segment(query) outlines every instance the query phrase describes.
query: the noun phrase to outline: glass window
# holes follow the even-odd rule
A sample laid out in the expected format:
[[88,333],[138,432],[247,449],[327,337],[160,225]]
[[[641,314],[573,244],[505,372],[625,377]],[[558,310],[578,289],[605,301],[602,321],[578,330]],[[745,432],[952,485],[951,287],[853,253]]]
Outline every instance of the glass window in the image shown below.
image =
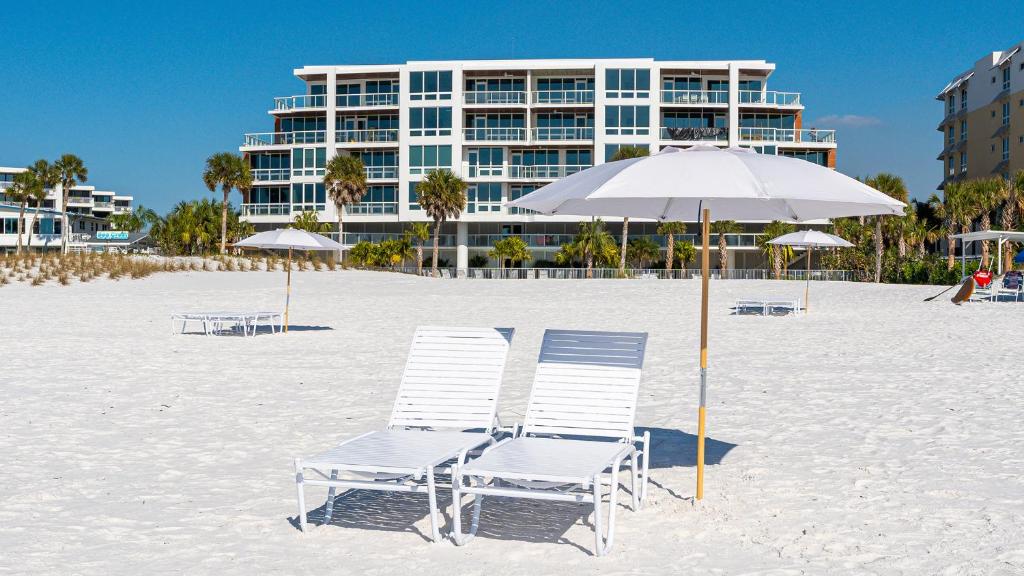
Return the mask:
[[410,158],[410,174],[425,174],[440,168],[444,168],[451,169],[451,145],[440,145],[438,146],[409,146]]
[[961,91],[960,95],[961,105],[961,109],[966,109],[967,107],[967,90],[965,89]]
[[1002,89],[1007,91],[1010,87],[1010,80],[1011,70],[1009,66],[1008,66],[1002,70]]
[[621,147],[627,147],[625,146],[641,148],[649,151],[649,144],[605,144],[605,161],[609,161]]
[[1002,125],[1008,125],[1010,117],[1010,106],[1009,102],[1004,102],[1002,105]]
[[503,174],[504,148],[473,148],[468,150],[467,155],[469,167],[469,177],[495,176],[499,176]]
[[954,142],[955,135],[954,134],[954,126],[949,126],[947,132],[947,143],[949,144],[953,144]]
[[1009,160],[1009,138],[1002,138],[1002,160],[1005,161]]
[[822,166],[827,166],[827,151],[821,151],[800,150],[782,149],[778,149],[776,154],[780,155],[802,159]]
[[606,98],[650,98],[650,69],[606,69]]
[[605,106],[606,134],[613,135],[645,135],[650,133],[649,106]]
[[[961,173],[966,173],[968,164],[968,156],[966,150],[960,154],[960,169]],[[952,158],[949,159],[952,161]]]
[[499,183],[477,183],[469,186],[467,190],[467,213],[476,213],[499,212],[502,204],[502,185]]
[[[326,116],[297,116],[295,117],[286,117],[281,120],[281,132],[299,132],[322,131],[326,129]],[[314,142],[310,139],[304,139],[302,136],[294,135],[295,141],[300,143],[305,142]]]
[[324,185],[320,182],[316,183],[292,183],[291,188],[292,212],[313,211],[321,211],[325,210],[326,204],[326,197]]
[[968,132],[967,121],[963,119],[960,124],[960,138],[962,141],[967,139]]
[[452,96],[452,71],[419,71],[421,72],[410,72],[410,100],[450,100]]
[[397,187],[394,185],[372,185],[367,187],[367,191],[359,203],[346,206],[346,213],[351,214],[397,214]]
[[418,202],[418,192],[415,190],[419,182],[409,182],[408,193],[408,206],[410,210],[420,210],[422,209]]
[[410,108],[410,136],[447,136],[451,135],[452,120],[452,107],[430,107],[428,108]]
[[292,151],[291,164],[293,176],[323,176],[326,162],[326,148],[294,148]]
[[587,167],[593,165],[593,154],[591,149],[570,149],[565,151],[566,160],[565,162],[568,167]]
[[948,99],[948,113],[951,114],[955,111],[955,95],[951,94],[950,95]]

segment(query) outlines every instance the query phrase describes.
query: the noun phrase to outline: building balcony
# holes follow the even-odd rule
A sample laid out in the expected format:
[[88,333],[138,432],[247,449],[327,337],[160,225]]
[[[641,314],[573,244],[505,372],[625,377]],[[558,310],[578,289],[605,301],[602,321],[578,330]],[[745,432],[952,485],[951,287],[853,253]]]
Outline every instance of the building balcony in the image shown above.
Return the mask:
[[660,127],[660,139],[664,140],[688,142],[703,141],[719,141],[724,142],[728,141],[729,132],[728,128],[712,127]]
[[340,144],[353,143],[351,144],[376,143],[397,143],[399,138],[399,130],[395,129],[365,129],[361,130],[340,130],[336,132],[335,141]]
[[557,91],[548,90],[532,92],[531,102],[536,105],[592,105],[594,102],[594,90],[569,90]]
[[740,127],[739,139],[744,142],[800,143],[811,144],[836,144],[835,130],[800,129],[761,128],[753,127]]
[[114,203],[110,201],[104,201],[94,200],[93,205],[93,210],[110,211],[114,209]]
[[593,140],[594,136],[594,131],[593,127],[540,127],[532,129],[532,136],[533,140],[546,142],[551,141],[586,141]]
[[557,180],[591,167],[590,165],[508,165],[508,180],[515,180],[532,181],[545,180]]
[[[340,240],[338,232],[330,232],[325,235],[336,241],[346,245],[354,245],[360,242],[365,242],[378,243],[387,240],[402,239],[403,234],[399,233],[375,233],[353,232],[343,232]],[[438,239],[439,247],[452,247],[456,246],[456,236],[453,234],[439,234]],[[424,252],[427,253],[427,248],[431,246],[432,238],[431,240],[424,243]]]
[[513,142],[520,142],[525,141],[527,132],[525,128],[464,128],[463,133],[465,141],[481,142],[479,141],[492,142],[506,141]]
[[708,90],[661,90],[661,103],[666,104],[691,105],[727,105],[729,101],[729,96],[728,91],[724,90],[706,91]]
[[129,213],[134,209],[130,206],[123,206],[115,204],[113,208],[113,213],[116,214],[125,213]]
[[291,212],[291,205],[286,203],[280,204],[247,203],[249,204],[241,204],[241,216],[290,216]]
[[252,169],[251,171],[254,182],[277,182],[288,181],[290,178],[290,168],[273,168],[269,169]]
[[398,179],[398,166],[365,166],[364,168],[367,180],[391,180]]
[[769,91],[739,90],[739,104],[744,105],[757,105],[787,107],[801,107],[801,93]]
[[527,93],[524,91],[470,91],[463,94],[463,101],[465,105],[525,105],[527,102]]
[[342,94],[336,96],[336,106],[339,108],[395,108],[399,106],[399,93],[393,93],[363,94]]
[[495,242],[511,236],[516,236],[524,240],[530,248],[549,248],[558,249],[564,244],[571,244],[575,239],[575,235],[570,234],[471,234],[468,237],[468,246],[478,248],[489,248],[493,247]]
[[243,147],[259,147],[286,146],[298,144],[312,144],[325,142],[325,130],[313,131],[278,132],[260,133],[248,133],[244,135],[244,140]]
[[311,110],[324,109],[326,106],[326,95],[321,94],[319,95],[299,95],[274,98],[274,112],[284,112],[302,110]]
[[349,205],[345,205],[345,214],[350,215],[398,215],[398,202],[360,202],[359,204]]
[[92,197],[73,196],[69,196],[67,202],[69,206],[81,207],[82,206],[93,206],[94,201]]

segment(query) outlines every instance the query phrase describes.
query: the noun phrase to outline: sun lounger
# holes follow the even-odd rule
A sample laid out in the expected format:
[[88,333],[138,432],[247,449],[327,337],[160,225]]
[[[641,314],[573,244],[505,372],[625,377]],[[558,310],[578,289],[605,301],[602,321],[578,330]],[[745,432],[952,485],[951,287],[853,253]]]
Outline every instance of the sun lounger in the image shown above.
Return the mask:
[[337,489],[364,489],[398,492],[427,493],[433,541],[440,539],[436,494],[436,474],[450,472],[451,463],[463,463],[469,452],[494,442],[493,434],[497,428],[496,405],[512,334],[512,329],[420,327],[416,330],[387,429],[367,433],[345,441],[333,448],[313,457],[295,460],[295,467],[300,529],[305,530],[307,518],[304,500],[304,485],[327,486],[328,493],[323,524],[330,523]]
[[741,314],[753,312],[757,312],[763,315],[771,315],[780,313],[785,314],[797,314],[802,311],[800,298],[795,299],[781,298],[748,298],[736,300],[734,309],[737,314]]
[[[646,495],[647,471],[649,456],[649,433],[636,438],[633,425],[647,335],[643,333],[624,333],[548,330],[545,334],[525,419],[520,435],[487,448],[480,457],[453,469],[453,537],[458,545],[465,544],[476,534],[484,495],[591,503],[593,507],[597,555],[606,554],[612,547],[620,467],[630,466],[633,509],[637,509]],[[462,494],[474,495],[470,532],[463,535],[461,528]],[[601,510],[603,488],[606,484],[610,489],[607,533],[605,537]]]
[[1020,271],[1012,271],[1006,273],[1001,280],[996,296],[996,300],[1005,295],[1012,297],[1015,302],[1020,302],[1024,289],[1024,279]]

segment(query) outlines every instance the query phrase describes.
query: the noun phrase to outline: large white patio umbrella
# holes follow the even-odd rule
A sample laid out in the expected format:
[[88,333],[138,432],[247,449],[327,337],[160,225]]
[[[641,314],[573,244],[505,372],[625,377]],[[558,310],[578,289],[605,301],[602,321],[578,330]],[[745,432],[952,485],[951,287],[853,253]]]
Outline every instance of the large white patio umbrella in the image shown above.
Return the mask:
[[779,236],[769,241],[770,244],[803,247],[807,250],[806,258],[807,262],[807,272],[804,303],[805,311],[809,311],[809,292],[811,265],[811,258],[814,247],[825,247],[829,248],[852,247],[852,243],[838,236],[814,230],[803,230]]
[[293,249],[308,251],[340,251],[347,248],[345,246],[325,236],[298,229],[286,228],[257,233],[234,244],[235,247],[269,249],[288,249],[286,296],[286,304],[284,316],[284,332],[288,332],[288,315],[290,300],[290,285],[292,253]]
[[684,150],[670,147],[655,155],[597,165],[546,186],[507,204],[514,207],[530,209],[546,214],[563,214],[591,216],[623,216],[663,220],[700,220],[702,224],[702,275],[700,362],[700,398],[698,418],[697,470],[696,499],[703,499],[704,449],[708,356],[707,336],[710,221],[713,215],[717,220],[781,220],[800,221],[837,217],[903,213],[904,204],[852,178],[801,159],[755,153],[748,149],[699,145]]

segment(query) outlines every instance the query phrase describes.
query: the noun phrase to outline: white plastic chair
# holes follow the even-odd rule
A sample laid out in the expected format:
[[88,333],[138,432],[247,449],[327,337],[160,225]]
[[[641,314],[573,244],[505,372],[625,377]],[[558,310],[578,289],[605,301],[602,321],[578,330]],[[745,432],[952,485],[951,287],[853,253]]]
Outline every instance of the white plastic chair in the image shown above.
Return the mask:
[[[329,487],[323,524],[330,524],[337,488],[427,493],[433,540],[440,540],[435,474],[449,472],[452,461],[463,463],[470,451],[494,442],[493,434],[497,426],[496,410],[498,397],[513,330],[497,328],[459,328],[421,327],[416,330],[387,429],[367,433],[345,441],[334,448],[310,458],[295,460],[295,467],[300,527],[304,532],[307,522],[304,495],[304,485]],[[306,478],[307,470],[314,477]]]
[[[469,541],[477,532],[483,496],[497,496],[593,503],[597,555],[605,555],[612,548],[620,467],[630,465],[632,502],[635,511],[646,497],[647,473],[649,458],[649,432],[635,437],[634,420],[647,334],[640,333],[549,330],[545,333],[526,415],[520,435],[487,448],[480,457],[465,464],[460,463],[453,471],[453,539],[460,545]],[[470,532],[464,535],[461,530],[462,494],[475,495]],[[604,485],[610,486],[607,536],[603,535],[602,495]]]

